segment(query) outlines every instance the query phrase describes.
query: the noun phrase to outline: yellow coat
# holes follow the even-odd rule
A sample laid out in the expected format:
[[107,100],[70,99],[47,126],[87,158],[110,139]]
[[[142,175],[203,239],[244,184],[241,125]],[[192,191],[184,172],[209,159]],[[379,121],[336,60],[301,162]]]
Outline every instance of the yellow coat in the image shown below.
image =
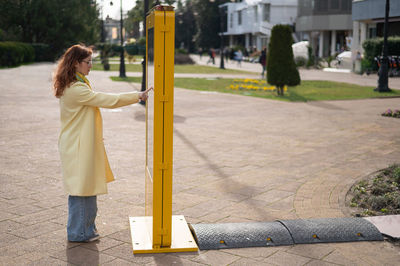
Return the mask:
[[108,108],[115,108],[139,102],[139,93],[135,92],[116,94],[111,94],[92,91],[90,87],[82,82],[79,81],[74,83],[69,87],[65,89],[63,96],[60,97],[61,130],[58,143],[62,166],[62,170],[65,190],[69,195],[78,196],[92,196],[107,193],[107,183],[113,181],[114,177],[109,164],[103,141],[102,119],[99,107]]

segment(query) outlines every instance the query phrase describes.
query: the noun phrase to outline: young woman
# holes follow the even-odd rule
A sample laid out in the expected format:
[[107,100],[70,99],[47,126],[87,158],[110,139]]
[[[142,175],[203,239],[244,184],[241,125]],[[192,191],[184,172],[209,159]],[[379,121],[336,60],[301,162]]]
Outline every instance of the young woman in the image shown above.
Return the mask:
[[68,217],[67,232],[68,240],[74,242],[89,242],[97,240],[99,236],[96,229],[95,222],[97,211],[97,202],[96,195],[107,194],[107,183],[113,181],[114,177],[109,165],[103,141],[102,119],[99,107],[106,108],[115,108],[136,103],[140,100],[147,101],[148,93],[151,88],[143,92],[133,92],[118,94],[101,93],[93,91],[89,82],[86,77],[89,73],[92,66],[92,50],[82,45],[74,45],[67,50],[60,60],[54,78],[54,95],[59,98],[60,108],[61,130],[59,138],[59,149],[62,166],[62,170],[65,189],[69,196],[68,201]]

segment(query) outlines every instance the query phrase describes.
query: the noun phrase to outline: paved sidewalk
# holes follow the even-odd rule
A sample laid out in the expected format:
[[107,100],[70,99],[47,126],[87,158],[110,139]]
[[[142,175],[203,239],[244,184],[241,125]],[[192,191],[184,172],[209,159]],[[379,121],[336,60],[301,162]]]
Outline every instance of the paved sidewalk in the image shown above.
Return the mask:
[[[191,223],[251,222],[324,217],[343,217],[347,213],[344,204],[345,194],[354,182],[377,170],[400,161],[400,119],[379,116],[388,108],[400,108],[400,98],[345,101],[291,103],[227,94],[175,89],[174,161],[174,187],[173,208],[174,214],[182,214]],[[400,248],[387,242],[336,243],[257,248],[233,249],[184,254],[133,255],[127,216],[144,216],[145,115],[143,106],[137,105],[111,110],[102,109],[106,149],[117,180],[109,185],[109,194],[98,197],[99,213],[97,220],[98,229],[102,237],[98,242],[90,244],[71,244],[66,241],[67,197],[63,191],[57,143],[59,128],[58,102],[51,94],[51,73],[55,65],[37,64],[0,70],[0,170],[0,265],[225,265],[396,265],[400,260]],[[88,76],[97,91],[118,92],[140,89],[139,85],[110,81],[109,73],[94,71]]]

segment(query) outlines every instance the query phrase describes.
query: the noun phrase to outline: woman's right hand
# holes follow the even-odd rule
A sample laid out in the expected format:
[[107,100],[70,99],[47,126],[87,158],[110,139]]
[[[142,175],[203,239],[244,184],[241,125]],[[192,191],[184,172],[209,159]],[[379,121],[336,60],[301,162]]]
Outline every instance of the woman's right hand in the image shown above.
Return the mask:
[[153,90],[153,87],[151,87],[146,90],[147,91],[141,92],[139,94],[139,99],[142,101],[146,101],[148,97],[148,92],[151,90]]

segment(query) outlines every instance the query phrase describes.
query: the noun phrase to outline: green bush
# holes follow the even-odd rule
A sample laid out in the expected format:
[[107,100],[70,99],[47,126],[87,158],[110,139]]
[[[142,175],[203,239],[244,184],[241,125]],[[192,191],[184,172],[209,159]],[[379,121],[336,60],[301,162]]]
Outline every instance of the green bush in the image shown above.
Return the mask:
[[311,67],[315,65],[315,57],[313,53],[313,50],[311,46],[308,46],[307,48],[308,56],[308,60],[306,64],[306,68]]
[[179,65],[180,64],[194,64],[195,62],[191,59],[189,55],[187,54],[176,53],[175,56],[175,64]]
[[306,58],[301,56],[298,56],[294,59],[297,67],[302,67],[306,65],[307,61],[307,59]]
[[0,42],[0,66],[7,66],[5,67],[13,66],[17,66],[23,63],[28,63],[33,61],[35,57],[35,52],[32,46],[29,44],[17,42]]
[[35,54],[35,61],[37,62],[50,61],[54,61],[55,59],[55,54],[51,52],[50,47],[48,44],[40,43],[35,43],[31,44],[34,50]]
[[176,53],[179,54],[188,54],[188,51],[187,50],[182,48],[178,48],[177,50],[176,48]]
[[124,47],[126,52],[130,55],[144,55],[146,49],[145,45],[140,45],[136,43],[131,43],[133,44],[129,44]]
[[[375,57],[380,56],[382,55],[383,43],[383,38],[375,38],[373,39],[369,39],[363,42],[364,54],[364,66],[370,68],[374,71],[378,71],[378,66],[376,62],[374,60]],[[397,36],[393,37],[389,37],[388,40],[388,55],[395,55],[399,56],[400,54],[400,36]]]
[[269,45],[269,52],[267,60],[267,82],[272,85],[276,86],[279,95],[284,95],[284,89],[283,89],[285,85],[291,86],[295,86],[300,84],[300,76],[295,63],[294,58],[292,47],[293,42],[292,33],[290,26],[286,25],[275,25],[272,29],[271,33],[271,37]]

